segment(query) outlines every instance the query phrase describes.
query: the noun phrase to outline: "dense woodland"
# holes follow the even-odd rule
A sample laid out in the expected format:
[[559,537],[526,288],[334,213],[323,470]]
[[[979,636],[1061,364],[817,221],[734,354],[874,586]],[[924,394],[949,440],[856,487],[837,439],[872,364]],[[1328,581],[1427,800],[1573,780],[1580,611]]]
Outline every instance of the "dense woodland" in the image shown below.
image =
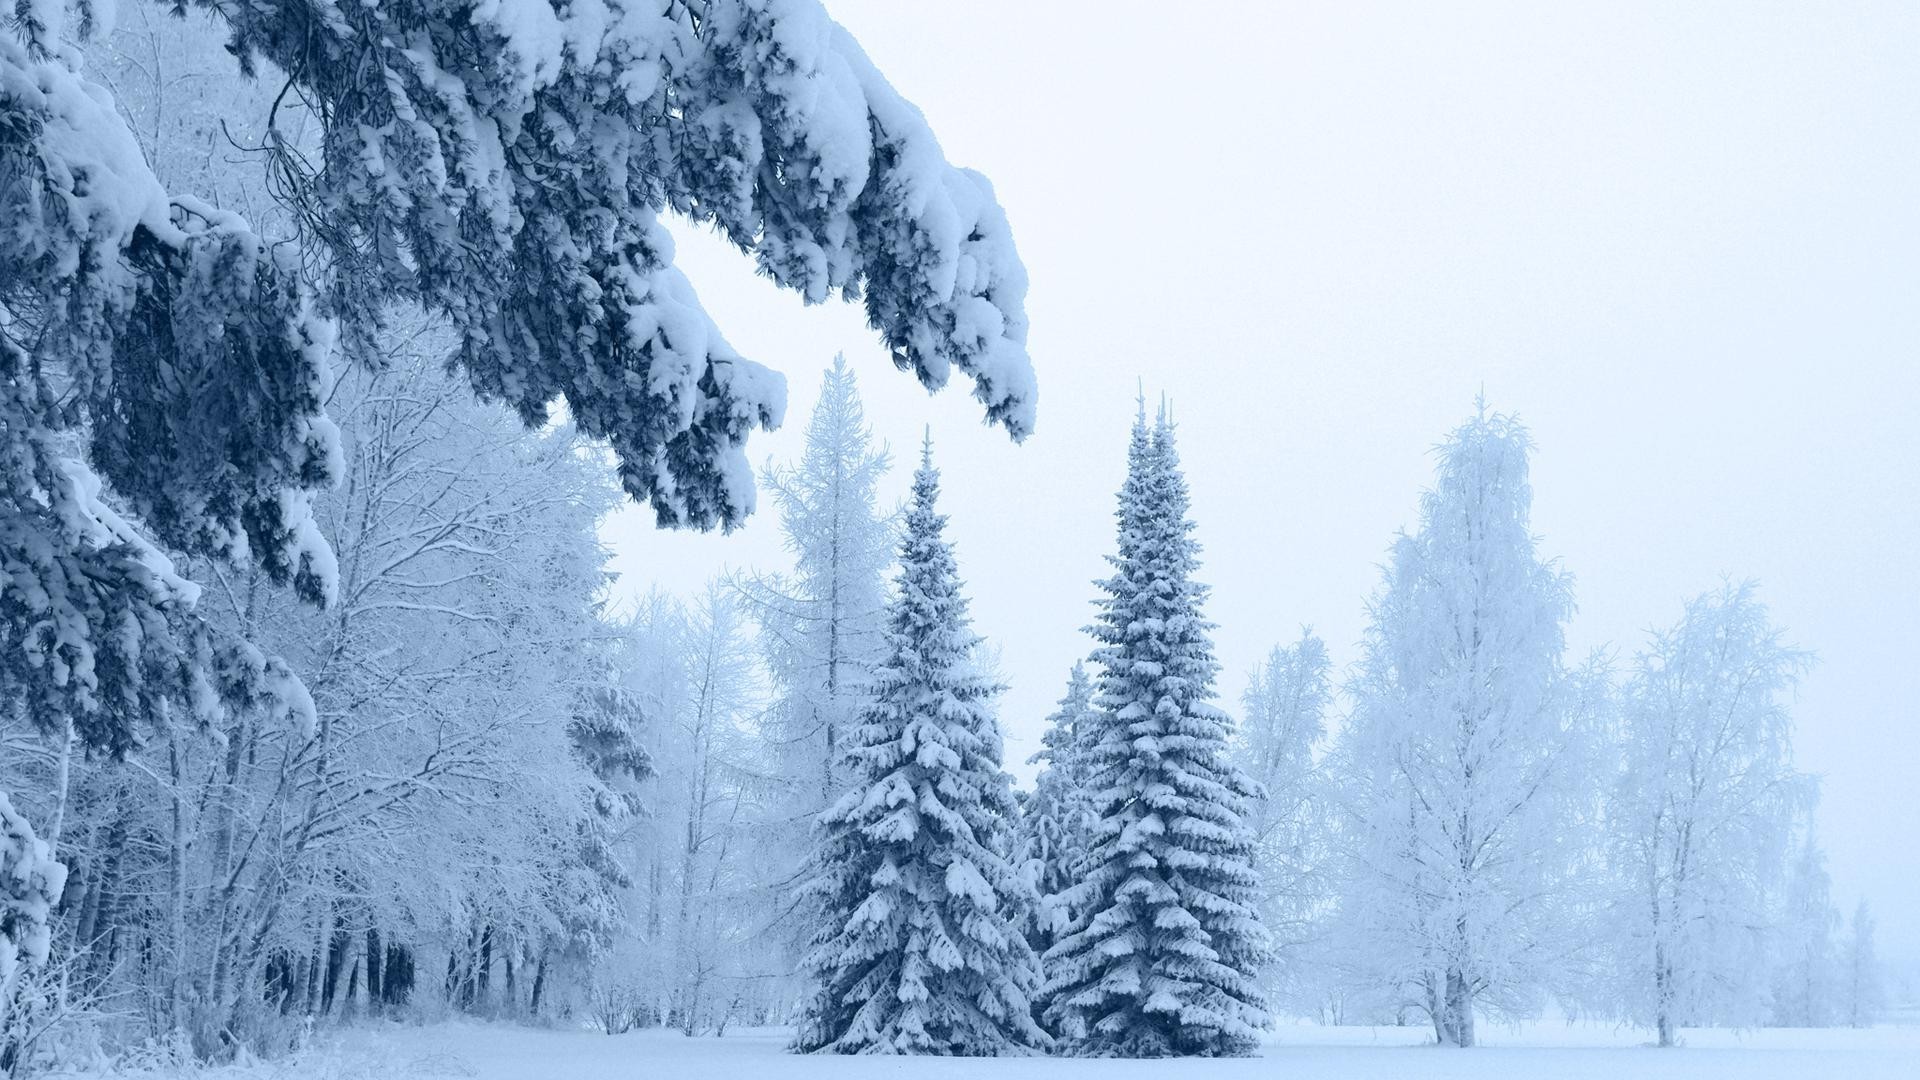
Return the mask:
[[[945,539],[936,441],[901,462],[870,433],[852,366],[828,367],[798,460],[747,467],[746,434],[783,419],[780,377],[732,353],[693,300],[655,215],[671,211],[720,228],[766,275],[814,300],[857,299],[897,363],[934,388],[961,369],[989,417],[1020,437],[1033,423],[1021,267],[986,181],[946,164],[924,123],[810,1],[676,0],[666,3],[127,3],[113,26],[94,5],[28,0],[0,11],[0,675],[0,1075],[157,1044],[186,1059],[283,1054],[329,1024],[462,1013],[507,1021],[724,1035],[730,1026],[794,1024],[794,1051],[1132,1056],[1248,1054],[1273,1016],[1429,1026],[1440,1044],[1472,1046],[1477,1022],[1562,1012],[1644,1025],[1665,1045],[1687,1026],[1869,1025],[1882,1005],[1870,910],[1836,911],[1815,826],[1818,784],[1793,763],[1793,687],[1812,662],[1744,581],[1703,582],[1660,632],[1587,658],[1566,655],[1574,581],[1531,530],[1528,429],[1483,405],[1442,438],[1435,476],[1386,552],[1359,661],[1344,672],[1306,629],[1249,672],[1220,672],[1176,425],[1143,403],[1126,441],[1108,577],[1089,586],[1090,622],[1025,790],[1007,772],[993,652],[968,621],[965,554]],[[598,524],[625,497],[650,502],[665,526],[730,527],[755,510],[778,518],[792,561],[615,609]],[[904,506],[879,497],[889,471],[914,469]]]

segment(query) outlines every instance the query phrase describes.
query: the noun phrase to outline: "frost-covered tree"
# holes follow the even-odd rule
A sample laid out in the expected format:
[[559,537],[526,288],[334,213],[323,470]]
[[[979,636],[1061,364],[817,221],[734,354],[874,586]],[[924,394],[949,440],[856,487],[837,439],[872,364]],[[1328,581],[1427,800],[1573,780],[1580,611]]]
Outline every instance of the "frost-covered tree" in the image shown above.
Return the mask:
[[1851,1028],[1872,1027],[1884,1005],[1884,982],[1875,946],[1875,921],[1867,901],[1863,898],[1856,907],[1851,919],[1842,961],[1840,1006],[1841,1020]]
[[800,459],[792,465],[764,470],[762,483],[771,493],[794,565],[792,573],[746,577],[740,588],[759,627],[762,649],[777,695],[760,727],[778,783],[754,838],[762,853],[764,886],[792,903],[775,917],[774,936],[782,945],[774,965],[783,973],[795,968],[818,924],[810,898],[794,894],[816,820],[845,791],[844,752],[869,696],[870,673],[885,651],[886,570],[893,560],[893,519],[878,508],[876,487],[891,463],[886,449],[876,443],[865,417],[853,372],[839,356],[823,378]]
[[1785,700],[1810,659],[1784,641],[1750,583],[1728,584],[1689,601],[1678,624],[1657,633],[1636,660],[1623,696],[1623,762],[1607,809],[1608,853],[1620,888],[1614,970],[1620,980],[1619,1011],[1625,1018],[1656,1027],[1660,1045],[1672,1045],[1679,1027],[1696,1024],[1757,1022],[1763,1006],[1769,898],[1777,894],[1794,818],[1808,787],[1791,763],[1791,716]]
[[1441,446],[1437,483],[1422,499],[1419,529],[1397,540],[1371,611],[1360,668],[1351,687],[1355,710],[1335,755],[1343,848],[1340,899],[1351,968],[1359,981],[1397,989],[1401,1001],[1426,1011],[1442,1045],[1471,1046],[1478,1009],[1524,1016],[1538,1005],[1547,981],[1567,955],[1569,934],[1562,905],[1582,841],[1571,809],[1590,772],[1563,686],[1563,625],[1572,608],[1569,578],[1537,553],[1530,524],[1529,437],[1519,422],[1481,409]]
[[1015,808],[1010,779],[1002,769],[1002,741],[991,705],[1000,688],[977,667],[978,637],[971,631],[952,548],[944,536],[946,519],[936,508],[938,481],[928,446],[914,480],[894,597],[888,608],[888,653],[874,674],[874,696],[848,746],[851,789],[822,819],[807,888],[822,896],[823,919],[805,966],[814,988],[801,1013],[793,1048],[805,1052],[997,1055],[1028,1053],[1049,1041],[1032,1019],[1030,997],[1039,982],[1039,966],[1021,930],[1032,898],[1010,855]]
[[1259,891],[1246,815],[1256,787],[1233,762],[1228,745],[1230,720],[1211,703],[1217,666],[1202,608],[1208,589],[1195,579],[1199,551],[1170,421],[1163,415],[1150,430],[1143,411],[1135,422],[1117,515],[1120,538],[1092,632],[1100,644],[1093,656],[1101,669],[1084,769],[1095,823],[1077,883],[1060,897],[1072,917],[1046,956],[1045,1020],[1072,1049],[1093,1056],[1238,1055],[1251,1052],[1268,1017],[1256,976],[1269,956],[1268,937],[1255,910]]
[[666,855],[674,885],[668,937],[671,959],[666,1013],[687,1036],[725,1026],[736,988],[734,965],[744,958],[746,919],[741,896],[746,890],[741,859],[755,811],[746,725],[761,708],[761,685],[746,624],[732,591],[714,582],[690,609],[684,641],[686,699],[664,722],[661,813],[675,842]]
[[1048,718],[1042,736],[1043,748],[1030,759],[1042,765],[1033,791],[1022,805],[1019,850],[1020,863],[1038,898],[1028,936],[1037,953],[1044,954],[1072,918],[1060,898],[1076,882],[1085,857],[1093,823],[1085,763],[1085,744],[1098,731],[1098,718],[1092,704],[1093,684],[1082,662],[1076,662],[1070,673],[1066,692]]
[[1809,816],[1803,824],[1797,851],[1793,857],[1775,919],[1774,930],[1771,1024],[1789,1027],[1826,1027],[1836,1022],[1839,973],[1833,938],[1841,919],[1831,900],[1831,883],[1825,856]]
[[868,673],[885,651],[885,574],[892,560],[892,519],[877,508],[877,485],[891,464],[887,450],[875,442],[860,399],[855,376],[839,355],[824,376],[800,461],[786,468],[767,468],[762,479],[777,504],[783,536],[796,566],[791,574],[750,581],[746,592],[763,630],[772,671],[783,692],[777,718],[794,759],[789,766],[815,813],[836,800],[844,785],[837,775],[847,738],[866,699]]
[[673,264],[663,211],[716,225],[772,279],[814,301],[857,296],[898,364],[937,388],[959,367],[992,418],[1018,437],[1031,430],[1035,390],[1026,352],[1025,275],[987,181],[947,164],[924,121],[812,0],[675,0],[644,10],[606,0],[483,3],[193,0],[225,29],[241,70],[276,85],[254,144],[300,244],[270,242],[237,214],[161,184],[106,89],[83,78],[73,42],[94,33],[103,4],[32,0],[0,12],[0,362],[0,566],[15,586],[0,594],[0,677],[41,730],[117,754],[134,747],[145,719],[170,712],[215,727],[242,708],[311,725],[312,710],[279,661],[212,631],[194,610],[199,593],[158,549],[254,569],[320,603],[337,595],[335,558],[311,516],[312,497],[341,478],[340,441],[322,406],[337,326],[357,360],[375,362],[395,309],[428,311],[453,327],[452,358],[476,393],[505,402],[536,427],[561,400],[574,424],[613,446],[623,487],[671,523],[732,526],[753,507],[745,436],[781,419],[783,383],[727,347]]
[[1262,920],[1276,940],[1275,958],[1268,973],[1269,987],[1289,999],[1301,1002],[1307,989],[1299,974],[1315,920],[1325,902],[1325,826],[1316,753],[1326,733],[1326,717],[1333,701],[1332,664],[1322,640],[1304,627],[1299,639],[1290,645],[1276,646],[1252,674],[1242,700],[1245,715],[1232,743],[1237,761],[1262,790],[1252,803],[1249,820],[1262,887]]

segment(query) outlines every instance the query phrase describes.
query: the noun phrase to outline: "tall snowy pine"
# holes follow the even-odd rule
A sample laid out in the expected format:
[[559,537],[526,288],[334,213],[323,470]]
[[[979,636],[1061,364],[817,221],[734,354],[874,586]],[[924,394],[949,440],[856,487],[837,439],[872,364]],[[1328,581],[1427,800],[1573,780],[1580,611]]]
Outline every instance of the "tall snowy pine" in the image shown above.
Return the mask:
[[819,896],[826,914],[805,966],[815,988],[800,1017],[793,1049],[804,1052],[994,1055],[1027,1053],[1049,1041],[1032,1019],[1030,997],[1039,980],[1038,962],[1020,929],[1032,897],[1009,856],[1015,810],[1009,778],[1001,768],[1002,740],[990,706],[1000,688],[977,670],[972,653],[980,640],[971,632],[952,550],[943,535],[946,518],[934,509],[939,485],[928,447],[915,477],[895,597],[889,607],[888,654],[873,676],[873,697],[850,741],[851,790],[823,816],[808,889]]
[[1245,816],[1256,787],[1229,759],[1227,716],[1210,704],[1217,667],[1201,608],[1207,589],[1193,579],[1198,550],[1171,426],[1164,416],[1150,432],[1143,413],[1135,425],[1119,510],[1119,549],[1093,632],[1103,646],[1094,655],[1103,668],[1096,704],[1098,737],[1088,751],[1089,789],[1097,817],[1081,881],[1062,898],[1074,915],[1063,938],[1046,953],[1045,1020],[1080,1053],[1101,1056],[1237,1055],[1251,1053],[1268,1012],[1255,975],[1269,958],[1268,936],[1255,911],[1258,883]]
[[1091,801],[1087,794],[1084,746],[1097,730],[1098,720],[1092,703],[1093,687],[1083,663],[1076,662],[1057,710],[1048,717],[1042,748],[1030,761],[1044,764],[1022,813],[1020,853],[1022,865],[1039,898],[1029,930],[1029,939],[1041,953],[1052,946],[1071,917],[1061,898],[1077,880],[1092,824]]

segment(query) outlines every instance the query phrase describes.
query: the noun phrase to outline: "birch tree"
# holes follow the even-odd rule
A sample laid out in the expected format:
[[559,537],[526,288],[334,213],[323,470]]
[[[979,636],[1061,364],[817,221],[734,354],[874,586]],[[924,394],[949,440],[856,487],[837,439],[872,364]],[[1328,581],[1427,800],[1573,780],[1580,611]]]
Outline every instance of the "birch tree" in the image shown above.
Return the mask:
[[1589,770],[1562,671],[1563,626],[1572,609],[1570,580],[1539,554],[1530,528],[1529,437],[1518,421],[1482,410],[1442,444],[1436,485],[1422,498],[1419,528],[1396,541],[1377,596],[1352,693],[1355,711],[1338,750],[1343,853],[1342,917],[1350,927],[1348,963],[1367,981],[1398,988],[1401,999],[1427,1012],[1442,1045],[1473,1046],[1480,1009],[1525,1016],[1537,1008],[1552,971],[1567,955],[1564,909],[1581,845],[1571,807]]
[[1261,789],[1252,802],[1248,820],[1262,883],[1262,918],[1275,942],[1275,958],[1265,974],[1276,995],[1298,1002],[1306,999],[1309,981],[1303,978],[1307,952],[1328,893],[1325,807],[1317,759],[1333,697],[1332,665],[1323,642],[1307,628],[1293,644],[1275,647],[1251,675],[1241,701],[1245,713],[1232,742],[1236,760]]
[[1806,779],[1792,767],[1789,694],[1810,661],[1808,655],[1786,643],[1750,583],[1728,584],[1689,600],[1678,623],[1657,633],[1636,659],[1624,696],[1624,760],[1609,807],[1609,852],[1624,891],[1615,967],[1622,980],[1619,1001],[1622,1016],[1655,1027],[1661,1046],[1673,1045],[1681,1026],[1756,1021],[1763,1003],[1769,918],[1767,898],[1778,893],[1794,814],[1807,795]]

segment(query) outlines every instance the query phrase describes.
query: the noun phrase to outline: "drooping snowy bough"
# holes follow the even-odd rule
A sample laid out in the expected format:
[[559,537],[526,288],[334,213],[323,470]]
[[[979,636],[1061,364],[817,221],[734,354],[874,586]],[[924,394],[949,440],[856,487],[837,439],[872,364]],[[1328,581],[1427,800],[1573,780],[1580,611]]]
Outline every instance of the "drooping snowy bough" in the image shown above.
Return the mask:
[[328,298],[352,331],[371,327],[380,302],[397,294],[447,314],[462,333],[457,358],[480,393],[509,402],[532,424],[561,396],[582,429],[614,444],[627,490],[672,523],[734,525],[752,508],[752,478],[741,447],[752,428],[777,423],[785,406],[782,380],[728,348],[673,265],[673,245],[657,216],[668,209],[718,227],[772,279],[818,303],[833,293],[865,298],[869,318],[901,365],[938,388],[956,366],[974,378],[976,396],[1017,438],[1031,429],[1035,387],[1025,351],[1024,273],[986,180],[948,165],[919,112],[899,97],[815,0],[535,0],[350,2],[195,0],[227,20],[242,63],[270,62],[327,122],[316,161],[276,140],[276,168],[312,237],[331,261]]
[[[1025,350],[1024,274],[987,181],[948,165],[925,123],[813,0],[487,0],[483,1],[194,0],[226,21],[241,67],[282,85],[263,148],[275,188],[301,225],[300,243],[268,244],[237,216],[163,189],[104,89],[84,79],[75,48],[103,8],[94,0],[33,0],[0,8],[0,541],[0,678],[49,731],[72,724],[85,745],[118,753],[136,740],[138,719],[181,708],[206,721],[225,708],[256,706],[310,720],[312,704],[283,666],[242,642],[218,640],[193,613],[196,588],[175,572],[163,549],[253,566],[320,603],[336,591],[334,557],[312,521],[309,498],[340,475],[339,438],[320,405],[337,326],[349,354],[370,360],[386,306],[413,303],[447,318],[460,334],[455,359],[479,394],[509,402],[532,425],[562,398],[579,427],[612,443],[625,489],[671,524],[734,526],[754,505],[743,440],[783,414],[783,381],[729,349],[674,266],[663,211],[716,225],[773,279],[813,300],[860,297],[897,364],[937,388],[959,367],[992,418],[1020,438],[1032,428],[1035,387]],[[294,133],[297,112],[317,119],[318,143]]]

